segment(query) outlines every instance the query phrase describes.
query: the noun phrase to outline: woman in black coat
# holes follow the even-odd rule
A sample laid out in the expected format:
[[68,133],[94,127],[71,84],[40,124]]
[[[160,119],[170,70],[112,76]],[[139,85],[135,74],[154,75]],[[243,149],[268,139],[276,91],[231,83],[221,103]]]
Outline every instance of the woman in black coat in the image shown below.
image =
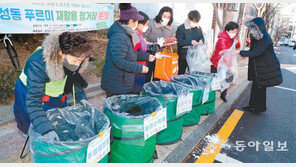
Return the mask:
[[188,48],[185,48],[189,46],[203,45],[204,41],[204,38],[202,30],[200,26],[198,26],[198,22],[200,21],[201,17],[200,13],[196,10],[191,10],[188,15],[188,19],[186,19],[184,24],[180,25],[177,29],[176,33],[176,37],[178,42],[178,53],[179,57],[178,62],[179,66],[178,73],[179,75],[185,73],[188,66],[186,59],[187,52]]
[[266,29],[265,21],[260,17],[258,17],[246,22],[245,24],[250,32],[251,42],[250,50],[246,51],[242,50],[239,54],[243,57],[249,57],[248,72],[248,80],[253,81],[252,85],[251,94],[249,102],[249,106],[243,108],[253,113],[258,114],[267,110],[266,105],[266,87],[270,87],[280,85],[283,81],[280,65],[279,61],[274,51],[273,42],[271,38]]

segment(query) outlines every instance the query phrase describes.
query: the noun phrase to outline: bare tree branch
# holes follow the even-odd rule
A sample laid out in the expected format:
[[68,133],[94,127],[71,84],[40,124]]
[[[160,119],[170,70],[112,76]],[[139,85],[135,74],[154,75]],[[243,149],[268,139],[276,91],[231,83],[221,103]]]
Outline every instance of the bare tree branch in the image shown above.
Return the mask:
[[275,29],[275,33],[274,42],[276,47],[278,43],[283,34],[287,33],[288,31],[289,33],[289,30],[287,26],[288,20],[286,19],[285,19],[281,20],[281,21]]
[[264,3],[260,6],[261,7],[257,6],[257,3],[253,3],[253,5],[257,11],[257,17],[262,17],[262,13],[263,13],[266,6],[266,3]]

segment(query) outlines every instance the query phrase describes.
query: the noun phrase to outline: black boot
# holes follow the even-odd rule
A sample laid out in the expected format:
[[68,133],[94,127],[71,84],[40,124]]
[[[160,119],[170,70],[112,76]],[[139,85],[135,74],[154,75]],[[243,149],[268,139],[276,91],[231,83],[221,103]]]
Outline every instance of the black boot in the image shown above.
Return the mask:
[[245,106],[247,107],[243,107],[243,110],[248,111],[249,111],[253,108],[249,106]]
[[225,90],[221,93],[220,98],[225,102],[227,102],[226,96],[227,92],[227,89]]
[[265,109],[261,109],[249,106],[245,106],[247,107],[243,107],[243,110],[248,111],[252,113],[257,115],[261,113],[261,112],[265,112],[267,110]]
[[249,112],[253,113],[254,114],[259,115],[260,113],[260,111],[255,108],[250,108]]
[[266,112],[267,110],[267,108],[265,107],[263,108],[257,108],[257,111],[261,113],[262,112]]

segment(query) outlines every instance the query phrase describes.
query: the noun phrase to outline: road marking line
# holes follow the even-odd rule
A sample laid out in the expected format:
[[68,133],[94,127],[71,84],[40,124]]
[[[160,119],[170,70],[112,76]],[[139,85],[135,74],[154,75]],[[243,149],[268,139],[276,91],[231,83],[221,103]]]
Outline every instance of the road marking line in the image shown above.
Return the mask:
[[225,154],[220,153],[216,156],[215,160],[220,162],[223,163],[244,163],[228,156]]
[[296,92],[296,89],[293,89],[279,86],[276,86],[274,87],[278,88],[290,91]]
[[196,163],[213,163],[215,159],[216,156],[218,155],[222,148],[223,144],[225,144],[227,140],[236,126],[238,122],[242,116],[244,112],[236,109],[234,111],[227,120],[216,135],[219,137],[219,143],[216,143],[210,142],[201,155],[195,162]]

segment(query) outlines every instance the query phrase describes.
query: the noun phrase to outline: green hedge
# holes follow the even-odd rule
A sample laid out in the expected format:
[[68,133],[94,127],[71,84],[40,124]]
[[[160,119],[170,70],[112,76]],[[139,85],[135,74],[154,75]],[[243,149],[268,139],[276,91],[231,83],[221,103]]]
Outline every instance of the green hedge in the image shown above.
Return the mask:
[[9,103],[11,98],[14,93],[14,89],[13,89],[15,85],[17,79],[21,71],[16,70],[12,67],[8,67],[0,66],[0,104],[7,104]]
[[105,62],[105,60],[96,60],[94,63],[97,68],[98,71],[97,76],[100,77],[102,76],[102,72]]

